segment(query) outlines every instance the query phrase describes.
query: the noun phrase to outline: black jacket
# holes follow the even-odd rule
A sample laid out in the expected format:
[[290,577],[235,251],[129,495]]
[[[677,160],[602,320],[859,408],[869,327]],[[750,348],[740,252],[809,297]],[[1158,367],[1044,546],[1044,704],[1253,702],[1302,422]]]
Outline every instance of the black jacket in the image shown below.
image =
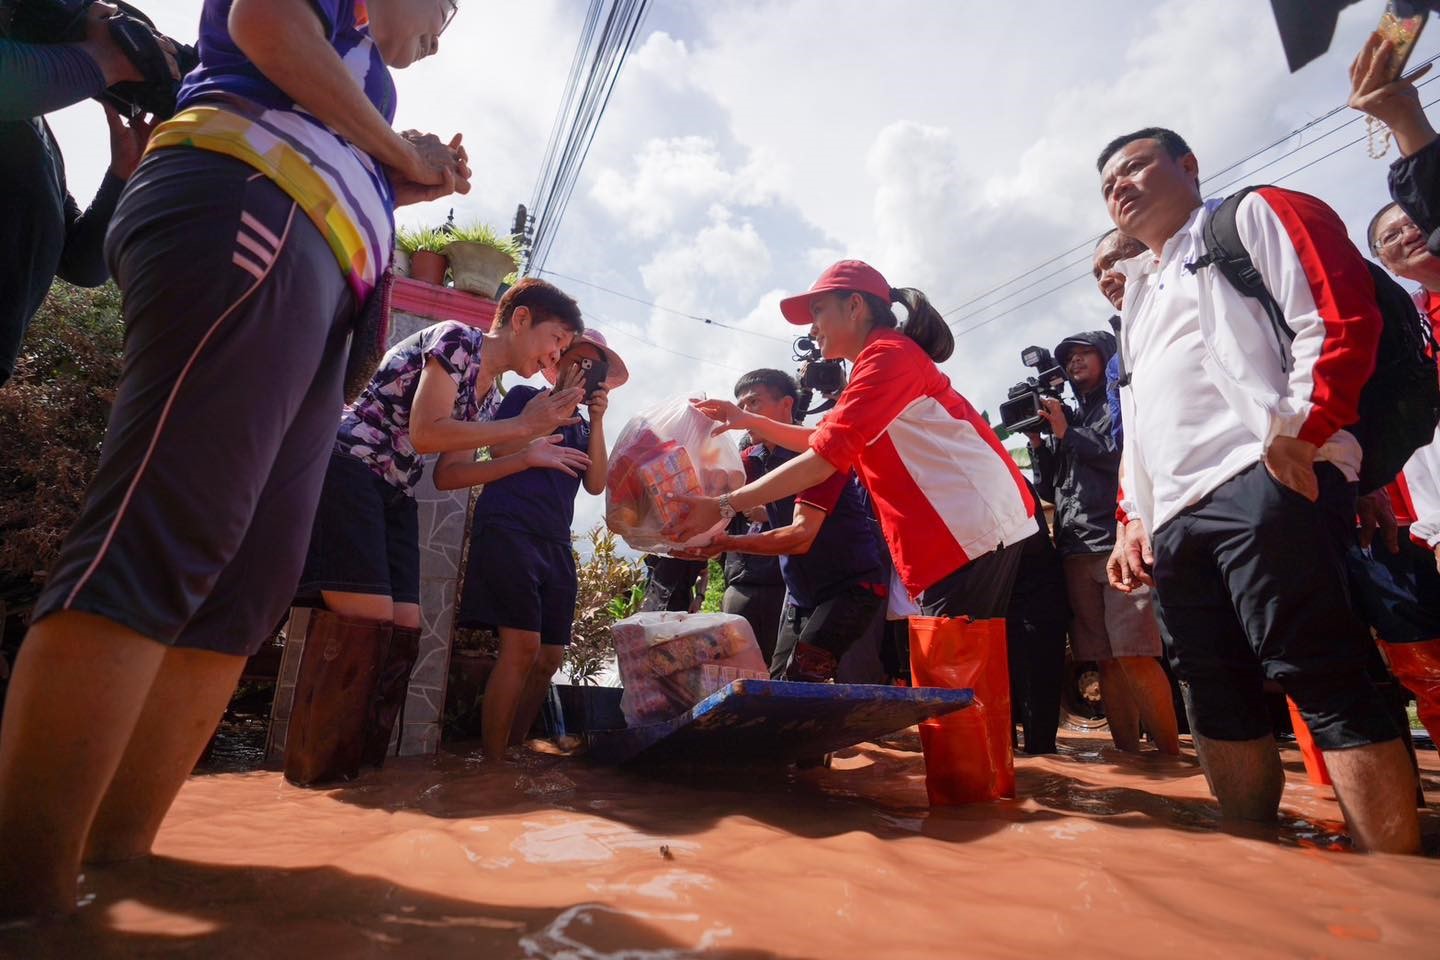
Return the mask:
[[0,40],[0,386],[11,376],[25,331],[56,276],[80,286],[99,286],[109,276],[103,257],[104,235],[124,184],[120,179],[107,172],[92,204],[83,213],[68,191],[61,152],[40,113],[104,92],[104,82],[98,67],[84,54],[65,46],[37,47]]
[[[1120,449],[1113,434],[1104,378],[1091,392],[1079,398],[1079,410],[1069,410],[1069,426],[1062,440],[1047,435],[1041,448],[1032,448],[1034,482],[1042,498],[1056,504],[1056,544],[1062,556],[1107,553],[1114,547]],[[1106,363],[1114,351],[1114,337],[1101,330],[1071,338],[1085,341],[1100,351]]]
[[1389,175],[1390,195],[1429,238],[1428,246],[1431,253],[1440,256],[1440,138],[1408,157],[1404,157],[1392,164]]

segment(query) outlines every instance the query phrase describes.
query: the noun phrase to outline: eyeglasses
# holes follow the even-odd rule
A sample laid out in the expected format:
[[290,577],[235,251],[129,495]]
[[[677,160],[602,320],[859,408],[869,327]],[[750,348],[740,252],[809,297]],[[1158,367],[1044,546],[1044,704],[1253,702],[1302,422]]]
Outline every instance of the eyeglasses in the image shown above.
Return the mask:
[[1411,233],[1420,234],[1422,233],[1414,223],[1408,220],[1397,225],[1378,238],[1376,242],[1378,249],[1392,249]]
[[445,0],[448,9],[441,27],[437,35],[443,34],[445,30],[450,24],[458,11],[458,4],[457,0]]

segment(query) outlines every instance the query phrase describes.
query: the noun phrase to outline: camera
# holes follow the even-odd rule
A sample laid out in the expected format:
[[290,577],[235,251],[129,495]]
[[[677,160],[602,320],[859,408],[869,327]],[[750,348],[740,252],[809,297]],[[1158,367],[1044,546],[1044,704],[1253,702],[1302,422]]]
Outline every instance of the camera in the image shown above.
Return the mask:
[[[199,57],[195,47],[179,43],[159,33],[148,16],[121,0],[110,0],[120,11],[119,15],[109,19],[107,25],[114,42],[147,79],[115,84],[106,90],[103,99],[129,118],[148,113],[162,120],[174,114],[180,82],[172,78],[159,45],[161,39],[170,40],[175,49],[174,55],[181,77],[198,65]],[[76,42],[85,39],[87,13],[94,0],[0,0],[0,37],[20,42],[43,44]]]
[[[818,413],[830,409],[847,384],[843,361],[824,359],[818,346],[813,339],[807,336],[800,336],[793,343],[793,359],[800,364],[796,374],[800,397],[796,412],[797,422],[811,413]],[[815,393],[819,393],[827,401],[819,407],[810,408]]]
[[1067,379],[1065,373],[1048,350],[1037,346],[1029,346],[1020,353],[1023,365],[1037,371],[1036,375],[1011,387],[1004,402],[1000,406],[1000,417],[1002,428],[1011,433],[1048,432],[1050,428],[1049,422],[1040,413],[1043,396],[1059,400]]

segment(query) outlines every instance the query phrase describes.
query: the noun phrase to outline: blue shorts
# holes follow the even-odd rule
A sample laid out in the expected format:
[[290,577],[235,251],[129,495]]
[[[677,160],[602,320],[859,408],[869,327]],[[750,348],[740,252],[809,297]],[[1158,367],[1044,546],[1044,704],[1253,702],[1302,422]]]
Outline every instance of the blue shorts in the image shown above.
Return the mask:
[[472,537],[457,620],[460,627],[494,629],[505,628],[540,633],[541,644],[563,646],[570,643],[578,591],[576,563],[572,546],[494,524],[488,524],[477,518]]

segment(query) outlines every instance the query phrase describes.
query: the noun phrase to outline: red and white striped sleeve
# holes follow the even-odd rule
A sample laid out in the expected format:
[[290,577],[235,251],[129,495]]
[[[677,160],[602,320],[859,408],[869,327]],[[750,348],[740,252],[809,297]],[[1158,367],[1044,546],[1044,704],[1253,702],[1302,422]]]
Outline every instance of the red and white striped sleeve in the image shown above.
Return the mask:
[[1360,392],[1373,370],[1382,321],[1369,268],[1349,238],[1343,222],[1330,207],[1312,196],[1267,186],[1249,195],[1238,210],[1237,225],[1242,240],[1295,335],[1289,347],[1294,361],[1287,390],[1272,418],[1270,436],[1296,437],[1320,447],[1337,431],[1357,421]]

